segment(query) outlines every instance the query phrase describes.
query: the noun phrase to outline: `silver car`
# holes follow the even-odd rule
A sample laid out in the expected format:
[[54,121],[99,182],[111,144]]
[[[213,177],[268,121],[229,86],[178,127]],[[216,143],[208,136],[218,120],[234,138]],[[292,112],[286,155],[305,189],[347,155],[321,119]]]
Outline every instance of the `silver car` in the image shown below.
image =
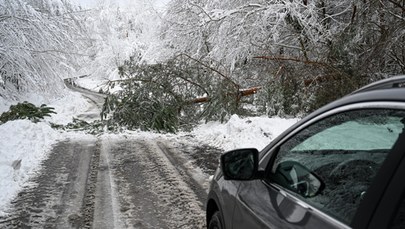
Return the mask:
[[238,229],[256,228],[405,228],[405,76],[399,76],[371,84],[314,112],[287,130],[261,151],[254,149],[240,149],[227,152],[221,156],[219,166],[212,181],[206,206],[207,227],[211,229],[216,228]]

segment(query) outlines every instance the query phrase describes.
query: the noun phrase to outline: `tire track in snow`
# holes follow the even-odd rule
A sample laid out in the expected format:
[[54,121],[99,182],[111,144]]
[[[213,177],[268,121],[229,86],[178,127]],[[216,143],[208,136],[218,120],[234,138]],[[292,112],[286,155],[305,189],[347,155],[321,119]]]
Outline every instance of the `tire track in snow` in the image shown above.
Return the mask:
[[117,136],[112,139],[102,137],[98,140],[70,140],[58,143],[54,148],[48,159],[44,161],[42,167],[37,176],[31,180],[32,184],[28,185],[14,200],[9,215],[0,218],[0,228],[174,228],[205,228],[205,221],[204,202],[206,198],[205,187],[192,176],[195,168],[191,163],[185,152],[189,152],[193,158],[202,152],[193,152],[194,146],[179,144],[174,146],[170,140],[151,138]]
[[121,188],[117,191],[121,208],[121,217],[126,223],[125,227],[130,228],[205,228],[205,214],[199,198],[183,179],[183,177],[176,168],[178,165],[172,164],[165,154],[156,143],[150,140],[143,139],[132,139],[134,140],[120,141],[116,142],[110,151],[113,154],[111,162],[114,172],[116,186]]
[[54,148],[48,159],[44,161],[38,176],[32,179],[28,185],[18,195],[13,201],[10,214],[0,219],[0,228],[78,228],[92,221],[92,208],[91,204],[84,208],[89,213],[85,215],[82,210],[83,204],[90,204],[86,199],[91,199],[92,193],[91,189],[85,187],[93,185],[95,173],[88,170],[97,170],[97,159],[98,145],[93,141],[81,141],[75,142],[65,141],[57,144]]
[[207,199],[207,188],[195,179],[193,177],[195,176],[187,165],[187,164],[191,163],[185,158],[180,156],[179,152],[172,152],[173,150],[168,147],[165,143],[158,141],[157,145],[162,153],[163,152],[172,165],[174,165],[179,174],[182,178],[183,181],[193,190],[197,197],[200,203],[202,204],[201,206],[202,210],[204,207],[203,203],[205,203]]

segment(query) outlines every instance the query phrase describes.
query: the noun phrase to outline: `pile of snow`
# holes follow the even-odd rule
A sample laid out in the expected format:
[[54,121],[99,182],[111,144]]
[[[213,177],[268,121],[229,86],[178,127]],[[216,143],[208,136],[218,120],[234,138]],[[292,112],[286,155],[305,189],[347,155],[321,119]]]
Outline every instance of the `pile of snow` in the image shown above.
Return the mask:
[[[42,161],[46,159],[51,151],[54,144],[61,140],[71,137],[85,138],[85,134],[76,132],[72,133],[63,133],[51,128],[50,122],[63,125],[72,121],[72,117],[76,117],[79,114],[88,112],[94,105],[90,104],[80,93],[65,91],[61,97],[56,99],[47,99],[40,97],[34,96],[27,100],[29,102],[39,106],[45,102],[49,107],[53,107],[56,114],[52,114],[51,117],[46,117],[44,122],[34,123],[28,120],[20,120],[10,121],[0,125],[0,200],[0,216],[4,214],[11,200],[23,187],[27,185],[29,178],[33,177],[40,167]],[[0,114],[5,111],[9,111],[9,106],[17,102],[4,101],[4,103],[0,103]]]
[[4,215],[4,210],[10,201],[21,189],[25,185],[29,178],[33,176],[40,166],[41,161],[45,159],[52,148],[52,145],[62,138],[60,133],[51,128],[48,124],[42,122],[38,123],[34,123],[28,120],[17,120],[15,121],[10,121],[0,126],[0,178],[1,182],[0,191],[0,215]]
[[46,117],[45,120],[56,124],[65,125],[73,121],[73,117],[77,117],[80,114],[87,113],[92,106],[87,99],[84,98],[80,93],[76,92],[70,92],[64,96],[54,100],[50,102],[48,106],[53,107],[56,114],[52,114],[51,117]]
[[277,117],[270,118],[266,117],[257,117],[241,118],[234,114],[227,123],[223,124],[216,122],[210,122],[199,126],[192,131],[192,134],[195,135],[198,140],[209,145],[224,149],[225,151],[240,148],[256,148],[259,150],[263,149],[272,140],[289,127],[298,121],[300,119],[285,119]]
[[8,111],[9,107],[12,104],[9,101],[4,99],[5,98],[0,97],[0,116],[3,112]]

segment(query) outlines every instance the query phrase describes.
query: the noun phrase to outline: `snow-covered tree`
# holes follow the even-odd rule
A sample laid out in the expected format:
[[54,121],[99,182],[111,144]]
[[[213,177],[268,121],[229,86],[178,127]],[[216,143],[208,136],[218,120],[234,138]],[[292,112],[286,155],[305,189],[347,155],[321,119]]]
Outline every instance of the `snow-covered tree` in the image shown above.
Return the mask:
[[153,52],[153,48],[156,44],[158,38],[157,29],[160,23],[160,12],[154,9],[149,1],[133,1],[125,7],[120,6],[112,2],[107,1],[103,1],[96,7],[87,12],[85,23],[89,31],[93,44],[90,49],[91,57],[88,61],[88,65],[84,66],[81,70],[81,75],[88,75],[106,81],[120,79],[119,68],[128,60],[140,62],[146,62],[153,61],[158,55]]
[[[272,115],[297,115],[308,112],[336,98],[348,93],[367,82],[388,73],[403,73],[404,47],[404,4],[392,0],[386,3],[378,0],[366,1],[296,0],[172,0],[164,17],[161,32],[162,45],[158,51],[160,63],[150,65],[142,63],[141,59],[150,54],[150,51],[130,56],[119,69],[124,79],[115,80],[109,85],[119,85],[122,91],[108,97],[103,113],[109,121],[133,128],[176,130],[179,125],[186,125],[199,120],[224,120],[232,114],[245,114],[249,112]],[[256,96],[247,100],[245,95],[251,95],[258,92]],[[254,104],[255,108],[250,110],[245,109],[249,104]]]
[[[284,1],[280,0],[270,1],[257,1],[252,0],[246,1],[222,1],[212,0],[198,2],[188,1],[182,4],[178,1],[173,1],[169,9],[164,34],[169,46],[178,52],[189,52],[198,57],[207,56],[233,68],[236,64],[244,61],[248,58],[263,54],[272,55],[280,53],[304,60],[314,56],[319,56],[317,52],[322,52],[322,46],[332,39],[333,34],[322,18],[321,10],[313,0],[306,4],[301,1]],[[342,10],[335,14],[344,14],[346,9],[343,3],[333,3],[332,7]],[[336,27],[335,31],[344,29]]]
[[50,96],[56,96],[64,86],[62,79],[70,75],[74,68],[78,66],[78,61],[79,57],[84,55],[82,46],[85,41],[84,30],[78,17],[80,17],[74,13],[75,9],[67,0],[0,0],[0,97],[7,99],[18,99],[23,95],[29,93],[41,93]]
[[[173,54],[186,53],[194,58],[219,63],[227,69],[230,77],[243,86],[272,85],[268,91],[277,92],[277,97],[272,92],[267,98],[281,98],[284,109],[296,110],[288,113],[305,112],[349,92],[370,80],[390,74],[404,73],[404,7],[404,2],[391,0],[386,2],[378,0],[365,1],[299,0],[251,0],[237,1],[227,0],[187,1],[173,0],[169,6],[162,32],[166,46]],[[273,104],[281,103],[273,100]],[[329,93],[332,89],[335,93]]]

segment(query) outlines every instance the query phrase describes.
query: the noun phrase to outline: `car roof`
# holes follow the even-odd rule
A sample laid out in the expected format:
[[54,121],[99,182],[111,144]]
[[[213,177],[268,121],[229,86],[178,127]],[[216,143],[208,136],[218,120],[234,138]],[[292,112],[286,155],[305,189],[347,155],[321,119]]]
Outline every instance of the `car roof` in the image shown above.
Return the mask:
[[405,87],[405,75],[399,75],[401,76],[396,76],[381,80],[375,82],[367,85],[357,90],[350,94],[354,94],[362,92],[375,90],[382,89],[398,88],[402,88]]
[[331,109],[342,106],[347,105],[359,103],[370,102],[405,102],[405,75],[402,75],[381,80],[367,85],[335,101],[328,104],[314,112],[315,115],[319,114]]
[[338,107],[352,104],[368,102],[405,102],[405,75],[401,75],[381,80],[367,85],[341,98],[322,107],[306,117],[310,118],[319,114]]

